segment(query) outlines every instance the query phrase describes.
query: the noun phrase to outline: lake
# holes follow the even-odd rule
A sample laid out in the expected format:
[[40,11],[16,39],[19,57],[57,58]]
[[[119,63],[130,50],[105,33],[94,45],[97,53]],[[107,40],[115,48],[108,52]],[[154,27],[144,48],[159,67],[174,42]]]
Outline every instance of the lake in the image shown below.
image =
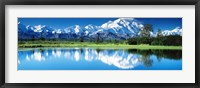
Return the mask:
[[182,50],[150,50],[128,49],[103,49],[84,47],[80,47],[72,48],[74,47],[70,48],[36,48],[22,49],[18,50],[18,70],[182,70]]

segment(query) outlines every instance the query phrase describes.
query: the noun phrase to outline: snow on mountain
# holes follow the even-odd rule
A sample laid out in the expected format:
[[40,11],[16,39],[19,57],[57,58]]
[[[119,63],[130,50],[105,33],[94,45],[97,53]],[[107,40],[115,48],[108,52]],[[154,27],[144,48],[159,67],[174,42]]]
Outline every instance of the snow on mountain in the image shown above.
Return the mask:
[[174,28],[176,29],[170,30],[166,30],[161,32],[163,36],[176,35],[181,35],[182,37],[182,28],[178,27]]
[[83,31],[82,27],[78,25],[76,25],[68,27],[63,30],[65,34],[66,33],[79,34],[81,34]]
[[126,35],[129,34],[135,35],[143,26],[142,24],[133,18],[120,18],[113,21],[108,21],[108,22],[101,25],[102,28],[108,30],[113,33]]
[[18,22],[18,38],[23,39],[29,39],[33,37],[31,35],[35,34],[33,32],[33,30],[29,30],[29,26],[26,26],[24,25],[20,22]]
[[152,32],[150,32],[150,36],[152,37],[156,37],[154,33]]
[[84,33],[85,35],[89,35],[90,36],[95,34],[99,32],[102,28],[99,26],[94,25],[90,24],[84,27],[85,31],[84,29],[85,32]]
[[46,27],[44,26],[46,25],[38,25],[33,27],[35,28],[34,31],[35,32],[42,32],[42,28]]
[[28,29],[30,25],[28,25],[27,24],[26,29]]
[[[86,39],[90,39],[90,38],[94,39],[97,38],[98,35],[100,35],[100,37],[106,40],[115,39],[119,39],[121,40],[140,35],[139,31],[143,29],[143,24],[137,20],[133,18],[120,18],[113,21],[109,21],[99,26],[91,24],[85,26],[75,25],[67,27],[63,29],[57,29],[44,25],[37,25],[33,26],[29,25],[26,26],[24,25],[20,22],[18,22],[18,35],[21,35],[18,37],[23,39],[30,38],[34,38],[32,37],[39,38],[41,37],[46,38],[51,38],[74,39],[80,39],[78,38],[83,37]],[[163,36],[174,35],[182,35],[182,30],[180,27],[176,27],[176,28],[172,30],[168,30],[162,31]],[[157,33],[150,32],[150,36],[155,38]]]
[[75,28],[74,29],[76,34],[80,32],[80,26],[79,25],[75,25]]
[[[34,26],[28,25],[26,26],[26,30],[31,30],[35,32],[51,32],[56,30],[52,28],[44,25],[38,25]],[[19,28],[19,27],[18,26],[18,28]]]
[[55,32],[59,34],[62,33],[61,29],[55,29]]

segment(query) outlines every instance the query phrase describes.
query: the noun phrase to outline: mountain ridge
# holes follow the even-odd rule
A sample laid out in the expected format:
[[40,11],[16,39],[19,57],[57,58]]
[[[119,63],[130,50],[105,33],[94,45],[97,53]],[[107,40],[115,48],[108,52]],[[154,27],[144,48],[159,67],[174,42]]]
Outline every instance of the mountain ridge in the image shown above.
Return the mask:
[[[67,27],[63,29],[56,29],[49,26],[43,25],[37,25],[33,26],[29,25],[25,25],[20,22],[18,22],[18,38],[21,39],[42,38],[40,37],[47,39],[59,38],[64,39],[77,39],[81,38],[86,39],[90,39],[90,38],[94,39],[98,37],[100,37],[105,40],[109,40],[113,39],[122,40],[126,39],[140,35],[139,32],[144,26],[141,22],[138,21],[133,18],[120,18],[113,21],[109,21],[99,26],[91,24],[85,25],[87,26],[74,25]],[[177,27],[172,30],[165,30],[161,32],[164,35],[162,36],[177,35],[181,35],[182,37],[182,29],[179,27]],[[156,33],[151,32],[151,36],[154,37],[157,35],[157,31]]]

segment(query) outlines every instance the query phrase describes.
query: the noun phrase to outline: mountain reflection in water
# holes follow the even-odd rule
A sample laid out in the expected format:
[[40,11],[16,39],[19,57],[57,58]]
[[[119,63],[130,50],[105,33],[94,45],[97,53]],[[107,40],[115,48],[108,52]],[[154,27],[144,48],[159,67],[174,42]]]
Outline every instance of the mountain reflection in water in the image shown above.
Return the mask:
[[62,49],[58,48],[54,48],[50,49],[36,49],[22,50],[18,51],[18,70],[182,70],[182,50],[148,50],[126,49],[103,49],[81,48],[66,48]]

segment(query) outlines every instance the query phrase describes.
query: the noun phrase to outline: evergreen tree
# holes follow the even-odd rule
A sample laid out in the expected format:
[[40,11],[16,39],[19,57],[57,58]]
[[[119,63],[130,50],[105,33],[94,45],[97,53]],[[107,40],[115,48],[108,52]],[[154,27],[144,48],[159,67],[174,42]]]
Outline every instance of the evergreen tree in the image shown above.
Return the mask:
[[92,42],[92,38],[90,38],[90,42]]
[[99,43],[100,42],[100,38],[99,33],[97,33],[97,37],[96,42]]
[[33,34],[31,41],[35,41],[35,36]]
[[80,42],[83,42],[83,37],[81,36],[80,38]]
[[161,29],[158,29],[157,34],[158,39],[160,37],[162,37],[162,34]]
[[153,27],[152,24],[144,24],[143,30],[142,28],[140,32],[142,36],[143,37],[150,37],[150,33],[153,31]]

